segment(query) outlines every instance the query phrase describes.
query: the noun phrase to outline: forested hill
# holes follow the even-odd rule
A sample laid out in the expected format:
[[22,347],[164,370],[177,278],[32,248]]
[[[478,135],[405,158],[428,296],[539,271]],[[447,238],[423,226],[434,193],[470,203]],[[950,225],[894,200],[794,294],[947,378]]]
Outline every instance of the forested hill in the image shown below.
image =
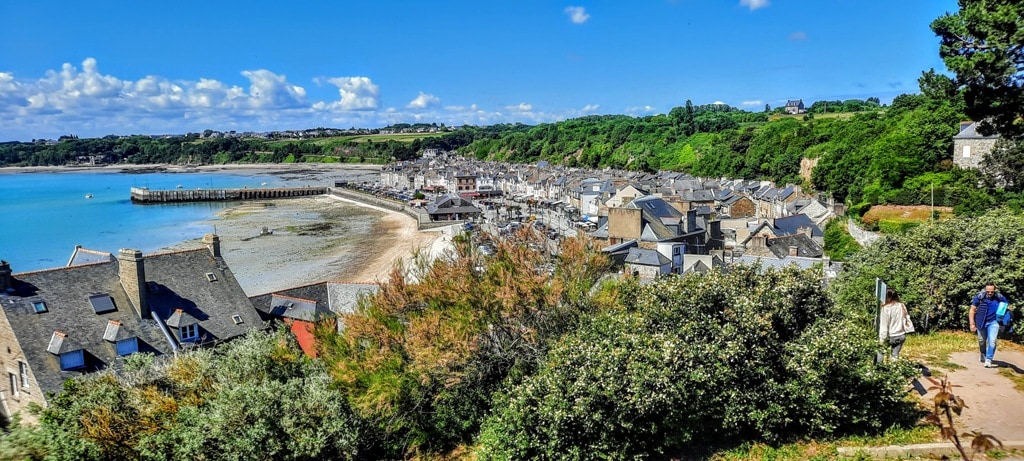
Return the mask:
[[57,143],[0,143],[0,165],[64,165],[90,155],[102,155],[107,162],[146,163],[363,162],[383,163],[414,158],[424,148],[451,150],[480,159],[530,163],[539,160],[584,167],[684,171],[698,176],[772,180],[778,184],[802,184],[808,189],[830,193],[835,199],[855,206],[881,203],[942,205],[982,210],[994,202],[989,192],[976,189],[975,173],[957,170],[952,163],[952,139],[964,117],[961,98],[937,91],[898,96],[890,106],[880,106],[878,100],[818,101],[809,106],[805,115],[788,116],[781,109],[746,112],[726,105],[680,106],[665,114],[642,117],[619,115],[592,116],[533,126],[519,124],[461,128],[452,132],[399,140],[383,138],[349,137],[303,140],[240,138],[201,139],[198,134],[167,137],[132,136],[89,139],[64,139]]
[[[955,98],[914,95],[899,95],[888,108],[877,105],[877,101],[819,101],[809,108],[807,114],[792,117],[773,112],[748,112],[722,105],[677,107],[668,114],[638,118],[626,116],[593,116],[535,126],[527,130],[477,140],[460,151],[475,158],[519,162],[542,160],[573,166],[685,171],[698,176],[769,179],[779,184],[792,183],[833,194],[838,201],[911,204],[930,203],[933,185],[937,205],[958,206],[977,192],[969,180],[965,185],[962,177],[972,173],[957,171],[952,164],[952,139],[965,116]],[[801,162],[815,166],[809,182],[800,176]]]

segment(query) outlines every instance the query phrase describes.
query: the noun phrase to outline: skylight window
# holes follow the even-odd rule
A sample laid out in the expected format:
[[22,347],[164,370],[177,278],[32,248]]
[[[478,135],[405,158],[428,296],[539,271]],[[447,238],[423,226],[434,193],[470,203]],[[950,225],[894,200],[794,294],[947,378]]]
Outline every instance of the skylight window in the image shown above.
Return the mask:
[[232,320],[236,325],[239,324],[243,323],[243,318],[242,320],[241,316],[236,314],[232,316]]
[[36,313],[43,313],[48,312],[48,309],[45,302],[41,301],[36,301],[31,303]]
[[206,273],[206,278],[209,280],[207,281],[213,282],[217,280],[216,276],[214,273],[210,272],[208,273]]
[[108,295],[110,294],[102,293],[89,296],[89,302],[91,306],[96,314],[104,314],[116,310],[112,298]]

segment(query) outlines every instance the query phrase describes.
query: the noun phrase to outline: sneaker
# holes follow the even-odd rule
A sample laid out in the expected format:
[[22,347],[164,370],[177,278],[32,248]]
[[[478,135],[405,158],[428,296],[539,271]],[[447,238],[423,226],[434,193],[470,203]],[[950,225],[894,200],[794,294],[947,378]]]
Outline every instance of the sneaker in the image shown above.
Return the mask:
[[985,360],[985,365],[984,363],[985,368],[993,368],[993,366],[991,360]]

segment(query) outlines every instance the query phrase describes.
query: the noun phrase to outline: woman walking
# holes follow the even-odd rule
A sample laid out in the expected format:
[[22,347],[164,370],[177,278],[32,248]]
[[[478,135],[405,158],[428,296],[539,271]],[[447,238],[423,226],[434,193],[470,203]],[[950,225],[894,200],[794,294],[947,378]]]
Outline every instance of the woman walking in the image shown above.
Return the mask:
[[907,331],[906,322],[908,315],[905,305],[900,300],[899,296],[893,288],[886,289],[886,300],[881,309],[879,324],[879,342],[884,344],[887,339],[891,350],[891,358],[894,360],[898,359],[899,355],[906,338],[906,334],[912,331]]

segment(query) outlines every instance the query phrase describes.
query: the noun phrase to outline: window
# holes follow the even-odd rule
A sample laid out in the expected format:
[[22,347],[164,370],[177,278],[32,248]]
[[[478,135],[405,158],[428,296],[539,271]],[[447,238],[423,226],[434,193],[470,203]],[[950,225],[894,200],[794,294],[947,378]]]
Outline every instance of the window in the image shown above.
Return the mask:
[[36,301],[31,303],[36,313],[43,313],[48,311],[46,304],[42,301]]
[[116,342],[116,348],[118,356],[126,356],[138,352],[138,342],[136,337],[130,337],[132,338],[123,339]]
[[963,146],[963,157],[965,157],[966,158],[971,156],[971,147],[970,145],[967,145]]
[[19,368],[21,380],[21,386],[26,389],[30,388],[29,387],[29,378],[28,367],[27,363],[19,361]]
[[19,397],[20,393],[17,383],[17,377],[15,373],[9,373],[10,388],[10,392],[13,397]]
[[210,272],[211,273],[206,273],[206,277],[208,280],[208,281],[212,282],[217,280],[216,276],[214,273]]
[[186,325],[179,328],[180,337],[182,341],[194,341],[198,339],[198,324],[192,324],[190,325]]
[[98,294],[92,295],[89,298],[89,302],[96,314],[102,314],[114,311],[116,310],[111,297],[105,293]]
[[72,351],[60,354],[60,362],[62,371],[72,370],[83,367],[85,366],[84,353],[80,348],[79,350]]
[[232,316],[232,320],[236,325],[239,324],[243,323],[243,318],[242,320],[241,316],[236,314]]

